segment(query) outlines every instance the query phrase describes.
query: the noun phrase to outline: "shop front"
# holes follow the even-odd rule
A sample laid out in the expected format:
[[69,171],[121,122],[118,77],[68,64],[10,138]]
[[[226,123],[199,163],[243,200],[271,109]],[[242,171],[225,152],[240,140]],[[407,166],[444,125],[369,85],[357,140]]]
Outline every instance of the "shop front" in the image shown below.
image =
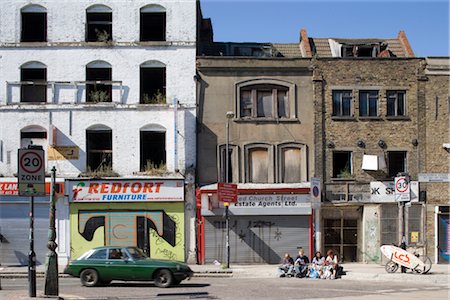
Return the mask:
[[[298,248],[302,247],[309,256],[313,252],[312,229],[312,211],[309,191],[309,187],[287,188],[270,188],[254,185],[249,189],[246,184],[239,184],[237,202],[230,204],[229,210],[230,214],[230,262],[245,264],[272,263],[279,263],[286,252],[294,256],[298,253]],[[198,234],[199,262],[208,264],[216,261],[225,262],[226,229],[223,204],[219,203],[217,196],[217,185],[204,186],[197,192],[198,214]]]
[[[17,182],[17,178],[0,178],[0,264],[3,266],[23,266],[28,265],[28,257],[30,241],[30,197],[19,196]],[[34,248],[36,255],[36,264],[40,265],[44,264],[48,250],[47,246],[49,226],[50,183],[47,179],[45,186],[47,196],[38,197],[34,197]],[[57,252],[59,256],[59,263],[64,264],[67,260],[64,225],[68,222],[68,205],[64,205],[64,200],[61,196],[63,192],[62,187],[62,180],[58,179],[59,189],[56,213],[57,223]]]
[[66,187],[69,191],[71,230],[71,259],[77,258],[89,249],[100,246],[136,246],[144,250],[146,254],[153,258],[158,258],[184,261],[184,181],[180,179],[116,179],[112,180],[72,180],[66,181]]

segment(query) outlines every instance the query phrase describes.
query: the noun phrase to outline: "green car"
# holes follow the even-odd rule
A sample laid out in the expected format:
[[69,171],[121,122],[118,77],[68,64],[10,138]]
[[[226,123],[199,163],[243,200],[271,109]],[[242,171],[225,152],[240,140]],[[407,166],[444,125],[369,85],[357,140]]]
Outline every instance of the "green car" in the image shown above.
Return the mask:
[[89,250],[77,259],[70,262],[63,272],[79,278],[84,286],[90,287],[102,284],[109,284],[112,280],[133,281],[154,281],[154,284],[159,287],[167,287],[178,284],[183,280],[192,277],[193,273],[189,266],[182,262],[148,258],[138,247],[125,247],[111,246],[107,247],[100,247]]

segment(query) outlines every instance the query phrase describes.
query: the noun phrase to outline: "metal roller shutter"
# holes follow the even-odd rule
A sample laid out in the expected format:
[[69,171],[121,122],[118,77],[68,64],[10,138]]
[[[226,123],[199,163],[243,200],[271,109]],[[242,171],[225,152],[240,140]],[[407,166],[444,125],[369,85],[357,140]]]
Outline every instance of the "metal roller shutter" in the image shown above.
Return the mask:
[[[0,204],[0,233],[2,236],[0,244],[0,264],[4,266],[23,265],[28,265],[29,243],[29,205],[24,203],[19,204]],[[35,210],[34,233],[34,247],[36,255],[37,265],[44,264],[46,259],[49,221],[48,217],[49,213],[49,207],[48,203],[35,203],[34,210]]]
[[[298,251],[297,247],[304,247],[305,253],[309,253],[309,216],[241,216],[239,217],[232,217],[230,221],[230,262],[235,263],[279,263],[285,252],[290,253],[294,258]],[[222,263],[226,261],[225,248],[225,242],[226,234],[224,218],[216,217],[207,217],[205,220],[205,262],[210,263],[216,260]]]

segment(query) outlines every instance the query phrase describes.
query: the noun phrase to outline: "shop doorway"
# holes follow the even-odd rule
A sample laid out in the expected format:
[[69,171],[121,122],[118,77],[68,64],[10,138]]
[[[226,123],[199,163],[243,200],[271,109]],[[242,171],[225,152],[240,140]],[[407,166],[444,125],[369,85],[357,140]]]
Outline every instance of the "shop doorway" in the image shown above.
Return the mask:
[[[349,219],[341,217],[337,219],[324,219],[324,253],[329,249],[333,249],[338,256],[342,262],[357,262],[358,236],[359,227],[357,219]],[[326,254],[322,253],[324,255]]]
[[[448,213],[448,207],[439,207],[440,212],[437,217],[438,221],[438,246],[437,244],[438,252],[438,263],[443,263],[448,264],[450,261],[450,216]],[[447,210],[447,214],[444,214],[445,210]]]

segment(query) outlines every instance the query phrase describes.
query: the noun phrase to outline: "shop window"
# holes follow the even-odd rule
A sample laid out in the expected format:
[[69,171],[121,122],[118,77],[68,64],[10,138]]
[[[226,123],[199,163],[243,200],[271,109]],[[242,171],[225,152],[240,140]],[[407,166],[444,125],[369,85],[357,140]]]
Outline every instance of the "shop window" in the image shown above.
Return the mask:
[[404,151],[389,151],[388,154],[388,173],[389,177],[396,177],[398,173],[402,173],[407,171],[406,168],[406,152]]
[[405,108],[406,106],[405,100],[406,96],[405,97],[406,93],[405,91],[387,91],[387,116],[394,116],[392,117],[401,116],[405,116],[406,114]]
[[352,178],[352,152],[348,151],[337,151],[333,152],[333,178],[342,178],[340,179]]
[[158,62],[149,62],[141,65],[140,72],[140,104],[166,104],[166,69],[164,65]]
[[162,130],[158,131],[154,131],[140,130],[140,150],[141,148],[140,171],[143,172],[155,172],[159,171],[164,172],[166,169],[166,133]]
[[219,148],[219,182],[238,182],[238,159],[237,146],[233,145],[229,145],[228,154],[229,152],[228,161],[228,179],[226,176],[226,166],[227,162],[226,151],[226,145],[221,145]]
[[24,64],[21,68],[21,102],[32,103],[43,103],[47,102],[47,70],[45,65],[41,63],[37,62],[29,62],[31,63]]
[[380,223],[381,226],[380,235],[381,240],[380,241],[382,245],[398,244],[398,209],[397,205],[391,205],[387,204],[381,206],[381,210]]
[[21,42],[47,42],[47,13],[45,8],[41,6],[37,5],[30,5],[25,7],[21,11]]
[[422,205],[413,205],[408,208],[407,212],[408,216],[408,226],[407,230],[408,234],[408,240],[407,244],[409,245],[418,243],[422,242],[422,219],[423,221],[422,214]]
[[269,183],[269,153],[268,148],[259,147],[249,148],[248,151],[248,182],[255,183]]
[[112,40],[112,11],[109,7],[101,5],[96,5],[89,7],[86,11],[86,42],[107,42]]
[[364,117],[374,117],[378,116],[378,91],[360,91],[359,94],[359,116]]
[[112,131],[107,127],[100,126],[94,129],[88,129],[86,132],[86,143],[87,165],[87,172],[95,172],[101,170],[112,170]]
[[281,158],[281,176],[280,181],[283,183],[296,183],[302,181],[301,175],[302,159],[302,155],[300,147],[292,147],[288,146],[284,147],[280,150]]
[[165,9],[161,6],[157,5],[150,5],[145,7],[140,10],[140,41],[166,41],[166,13]]
[[20,144],[21,148],[26,148],[30,145],[41,146],[45,149],[47,148],[47,132],[45,128],[38,126],[31,126],[23,128],[20,132],[20,140],[21,138]]
[[86,102],[96,103],[101,102],[112,102],[112,87],[111,83],[112,77],[112,70],[110,65],[105,62],[98,61],[90,63],[86,67]]
[[342,117],[347,117],[351,116],[352,100],[352,91],[348,90],[336,90],[332,92],[333,109],[333,113],[332,111],[333,116]]
[[257,85],[241,87],[240,92],[240,118],[290,118],[289,88],[284,86],[259,84]]

